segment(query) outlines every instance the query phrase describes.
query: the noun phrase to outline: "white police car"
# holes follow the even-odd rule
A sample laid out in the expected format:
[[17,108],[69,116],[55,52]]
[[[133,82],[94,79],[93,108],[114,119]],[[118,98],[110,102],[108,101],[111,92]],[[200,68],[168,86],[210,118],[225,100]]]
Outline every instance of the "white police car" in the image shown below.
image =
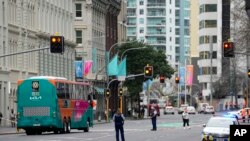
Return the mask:
[[229,141],[230,135],[230,125],[239,125],[239,123],[237,119],[235,117],[221,116],[220,117],[214,116],[209,119],[208,123],[203,125],[205,127],[202,132],[202,141]]

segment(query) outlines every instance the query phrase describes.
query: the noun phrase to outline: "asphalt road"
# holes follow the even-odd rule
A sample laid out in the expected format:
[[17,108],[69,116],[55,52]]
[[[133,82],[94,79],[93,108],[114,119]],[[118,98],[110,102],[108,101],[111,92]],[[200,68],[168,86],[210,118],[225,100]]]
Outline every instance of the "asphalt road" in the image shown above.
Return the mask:
[[[157,125],[158,131],[149,131],[152,127],[150,119],[136,120],[127,120],[124,125],[125,133],[125,140],[128,141],[201,141],[201,137],[202,125],[207,122],[207,120],[213,115],[206,115],[202,114],[190,115],[190,119],[191,129],[183,129],[181,115],[176,114],[174,115],[162,115],[157,119]],[[0,141],[100,141],[115,141],[115,137],[114,124],[112,123],[106,123],[104,124],[95,125],[94,128],[90,128],[90,132],[86,133],[80,130],[74,130],[69,134],[62,134],[44,133],[41,135],[36,135],[28,136],[24,134],[0,135]]]

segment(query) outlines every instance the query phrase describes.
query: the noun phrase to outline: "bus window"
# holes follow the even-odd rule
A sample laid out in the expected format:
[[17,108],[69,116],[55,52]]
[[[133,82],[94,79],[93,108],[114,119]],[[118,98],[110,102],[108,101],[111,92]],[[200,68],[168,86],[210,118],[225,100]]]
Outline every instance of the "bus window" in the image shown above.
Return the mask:
[[69,84],[69,98],[72,99],[74,98],[72,98],[73,96],[73,85],[71,84]]
[[77,86],[73,84],[72,87],[72,99],[76,99],[76,93],[75,86]]
[[69,99],[69,84],[66,83],[65,86],[65,99]]
[[57,83],[56,88],[57,86],[57,97],[60,99],[64,99],[65,97],[65,92],[64,87],[65,89],[64,83]]

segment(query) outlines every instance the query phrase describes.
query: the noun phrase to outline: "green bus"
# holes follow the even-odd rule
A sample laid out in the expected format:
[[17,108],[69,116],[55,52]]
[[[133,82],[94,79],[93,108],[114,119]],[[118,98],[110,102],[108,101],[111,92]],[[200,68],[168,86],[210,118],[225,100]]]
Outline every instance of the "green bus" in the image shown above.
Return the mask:
[[18,80],[17,99],[17,129],[24,129],[27,135],[42,134],[42,132],[48,132],[52,131],[55,133],[70,133],[71,129],[77,129],[82,130],[85,132],[89,132],[89,127],[93,127],[93,110],[91,90],[91,86],[89,83],[81,82],[76,82],[70,81],[65,78],[48,76],[37,76],[22,80]]

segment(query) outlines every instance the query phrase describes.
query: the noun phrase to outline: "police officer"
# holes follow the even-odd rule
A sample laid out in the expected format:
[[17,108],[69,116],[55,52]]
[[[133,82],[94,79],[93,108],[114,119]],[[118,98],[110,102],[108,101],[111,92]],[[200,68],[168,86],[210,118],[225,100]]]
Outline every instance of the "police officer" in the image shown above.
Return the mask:
[[150,114],[152,122],[153,129],[152,127],[151,131],[156,131],[157,129],[156,124],[157,116],[157,112],[154,106],[152,106]]
[[116,113],[114,114],[113,118],[114,124],[115,122],[116,137],[116,141],[119,141],[119,130],[120,132],[122,141],[125,141],[124,134],[124,129],[123,127],[125,118],[124,117],[120,110],[118,109]]

